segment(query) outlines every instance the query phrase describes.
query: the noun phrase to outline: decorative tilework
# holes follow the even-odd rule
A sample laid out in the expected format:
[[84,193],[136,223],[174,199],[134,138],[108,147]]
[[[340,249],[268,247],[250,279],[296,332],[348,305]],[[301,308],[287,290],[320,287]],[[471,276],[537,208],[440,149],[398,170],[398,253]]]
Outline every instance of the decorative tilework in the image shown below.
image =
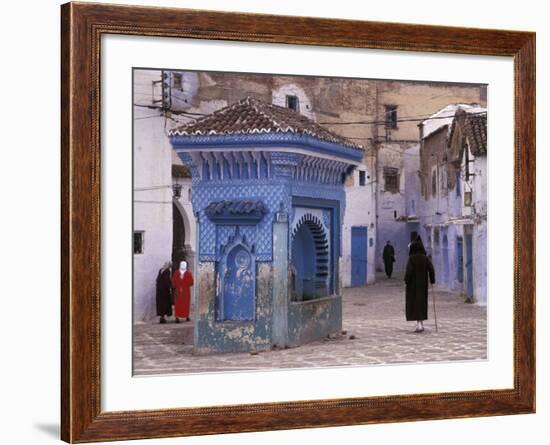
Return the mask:
[[272,261],[272,226],[274,214],[280,207],[280,203],[284,204],[283,209],[288,212],[291,208],[289,186],[281,182],[262,180],[234,180],[232,181],[214,181],[202,182],[193,188],[193,207],[200,212],[200,238],[199,255],[200,261],[219,261],[219,254],[215,247],[227,242],[227,237],[233,234],[235,225],[216,225],[205,216],[204,210],[209,203],[213,201],[235,199],[255,199],[263,201],[268,211],[260,223],[256,225],[240,226],[241,233],[245,234],[251,243],[255,244],[256,250],[256,260],[261,261]]

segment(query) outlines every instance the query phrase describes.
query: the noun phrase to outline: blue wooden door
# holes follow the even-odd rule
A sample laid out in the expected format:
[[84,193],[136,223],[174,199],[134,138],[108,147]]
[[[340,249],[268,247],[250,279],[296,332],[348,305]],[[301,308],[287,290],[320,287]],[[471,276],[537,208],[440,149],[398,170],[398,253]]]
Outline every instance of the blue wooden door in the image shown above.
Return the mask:
[[351,286],[361,286],[366,284],[367,278],[367,227],[351,227]]
[[458,282],[461,283],[463,282],[463,265],[464,267],[463,260],[463,241],[462,237],[457,237],[456,242],[456,277]]
[[223,318],[226,320],[241,321],[254,320],[254,297],[255,293],[254,272],[252,268],[254,267],[250,253],[242,246],[236,246],[229,254],[227,258],[227,267],[224,279],[223,310]]
[[448,238],[446,234],[444,234],[443,239],[442,247],[443,269],[443,282],[446,286],[450,284],[449,273],[449,253]]
[[467,281],[466,285],[467,295],[469,298],[473,298],[473,253],[472,238],[472,234],[466,234],[466,279]]

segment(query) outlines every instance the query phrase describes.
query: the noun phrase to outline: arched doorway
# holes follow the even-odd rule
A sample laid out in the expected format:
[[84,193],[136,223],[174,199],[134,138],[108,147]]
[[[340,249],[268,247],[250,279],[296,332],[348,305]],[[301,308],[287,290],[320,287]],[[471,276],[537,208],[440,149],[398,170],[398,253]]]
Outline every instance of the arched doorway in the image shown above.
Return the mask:
[[173,218],[173,228],[172,249],[172,253],[171,257],[173,266],[173,270],[177,269],[180,262],[184,260],[190,262],[186,254],[185,243],[186,235],[185,230],[185,226],[183,216],[178,208],[173,202],[172,206]]
[[293,287],[293,299],[297,301],[308,300],[321,297],[328,295],[329,271],[330,264],[329,263],[329,244],[325,230],[320,220],[316,217],[310,214],[306,214],[301,218],[293,232],[292,239],[292,249],[291,253],[292,257]]

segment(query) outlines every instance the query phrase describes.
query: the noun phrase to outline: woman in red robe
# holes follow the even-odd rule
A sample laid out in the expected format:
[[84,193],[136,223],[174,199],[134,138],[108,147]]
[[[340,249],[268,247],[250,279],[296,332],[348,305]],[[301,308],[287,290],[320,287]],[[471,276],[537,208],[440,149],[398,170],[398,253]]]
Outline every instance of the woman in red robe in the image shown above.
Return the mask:
[[172,286],[174,289],[174,303],[176,323],[179,323],[179,317],[186,319],[186,322],[190,320],[189,316],[190,310],[190,301],[191,297],[190,288],[194,285],[192,273],[187,269],[187,263],[181,260],[179,269],[175,271],[172,277]]

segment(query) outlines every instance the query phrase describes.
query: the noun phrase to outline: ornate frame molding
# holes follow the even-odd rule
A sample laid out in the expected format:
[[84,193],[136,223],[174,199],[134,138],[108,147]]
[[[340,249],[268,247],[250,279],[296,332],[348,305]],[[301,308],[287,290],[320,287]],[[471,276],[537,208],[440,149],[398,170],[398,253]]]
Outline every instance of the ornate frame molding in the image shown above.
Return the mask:
[[[523,32],[295,17],[97,4],[68,3],[61,7],[62,112],[61,145],[62,154],[61,209],[61,334],[61,438],[70,443],[252,431],[528,413],[535,412],[535,33]],[[100,70],[101,36],[105,34],[175,37],[401,50],[506,56],[514,57],[515,83],[514,299],[514,388],[509,389],[275,403],[119,412],[102,412],[100,400],[100,199]]]

